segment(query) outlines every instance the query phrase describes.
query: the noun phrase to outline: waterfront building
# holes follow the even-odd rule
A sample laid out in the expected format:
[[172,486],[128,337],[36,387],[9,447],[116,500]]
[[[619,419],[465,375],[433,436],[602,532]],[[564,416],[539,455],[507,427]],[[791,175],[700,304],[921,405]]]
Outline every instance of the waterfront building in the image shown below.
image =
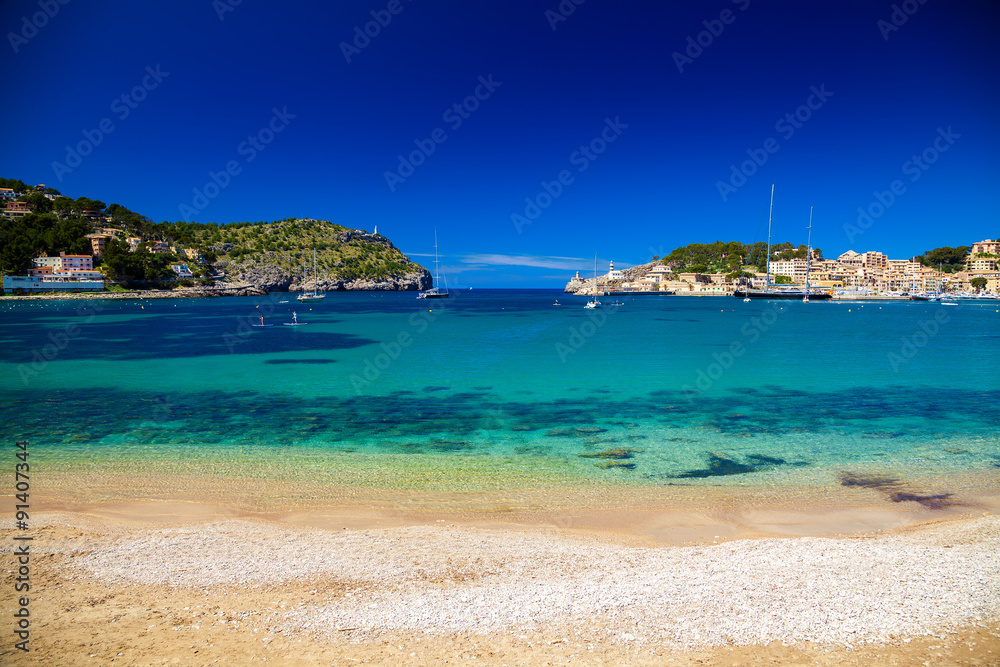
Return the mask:
[[59,269],[64,272],[71,270],[93,270],[93,258],[88,255],[68,255],[64,252],[60,252],[59,261]]
[[28,272],[30,277],[37,277],[44,280],[64,281],[103,281],[103,273],[93,270],[92,257],[87,255],[68,255],[62,251],[58,257],[40,257],[32,259],[32,266]]
[[46,278],[35,276],[4,276],[1,281],[5,292],[23,291],[27,293],[51,292],[58,291],[62,292],[89,291],[100,291],[104,289],[104,280],[72,280],[65,278]]

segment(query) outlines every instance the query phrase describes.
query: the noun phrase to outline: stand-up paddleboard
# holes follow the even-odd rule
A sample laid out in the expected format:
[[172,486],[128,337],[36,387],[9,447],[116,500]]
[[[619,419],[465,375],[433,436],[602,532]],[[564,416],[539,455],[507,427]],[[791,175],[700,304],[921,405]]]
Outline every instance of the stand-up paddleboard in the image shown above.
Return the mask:
[[303,326],[309,324],[307,323],[282,323],[286,326]]
[[272,324],[253,324],[249,326],[256,327],[268,327],[275,326]]

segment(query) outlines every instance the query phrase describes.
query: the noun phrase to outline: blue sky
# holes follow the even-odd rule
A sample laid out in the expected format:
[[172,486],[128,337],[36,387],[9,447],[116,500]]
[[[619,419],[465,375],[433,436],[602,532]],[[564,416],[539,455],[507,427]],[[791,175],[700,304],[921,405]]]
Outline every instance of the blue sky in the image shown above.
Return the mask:
[[764,239],[769,188],[775,183],[774,236],[804,244],[810,206],[815,206],[813,241],[829,257],[848,250],[879,250],[901,259],[943,245],[964,245],[1000,234],[996,203],[1000,178],[1000,91],[996,3],[968,1],[795,3],[752,0],[674,3],[552,0],[470,3],[417,0],[274,3],[228,0],[154,2],[6,1],[0,4],[1,54],[8,83],[0,175],[53,185],[65,194],[121,203],[154,219],[228,222],[310,216],[383,233],[407,254],[429,267],[437,228],[443,269],[451,286],[560,287],[575,270],[591,273],[594,255],[627,267],[691,242]]

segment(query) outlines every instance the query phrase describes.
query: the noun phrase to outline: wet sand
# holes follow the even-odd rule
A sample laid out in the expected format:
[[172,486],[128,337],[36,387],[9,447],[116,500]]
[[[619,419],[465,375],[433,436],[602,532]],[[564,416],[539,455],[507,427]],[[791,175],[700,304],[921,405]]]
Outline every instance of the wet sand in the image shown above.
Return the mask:
[[33,488],[33,510],[78,513],[137,526],[224,519],[249,519],[328,529],[373,529],[434,524],[440,520],[463,525],[524,530],[554,531],[635,546],[679,546],[727,540],[773,537],[840,537],[858,535],[985,512],[1000,513],[1000,480],[991,472],[940,477],[891,487],[916,498],[948,496],[940,507],[911,500],[894,502],[885,489],[850,486],[788,486],[780,487],[713,485],[641,486],[563,486],[458,492],[312,484],[224,475],[104,474],[89,472],[48,472]]

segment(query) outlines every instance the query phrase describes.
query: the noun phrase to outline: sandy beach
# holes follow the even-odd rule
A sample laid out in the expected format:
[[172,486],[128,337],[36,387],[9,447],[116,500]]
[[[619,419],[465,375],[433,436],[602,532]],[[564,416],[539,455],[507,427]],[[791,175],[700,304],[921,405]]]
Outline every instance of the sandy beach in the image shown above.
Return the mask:
[[[337,664],[706,664],[987,665],[1000,663],[1000,503],[996,494],[961,494],[962,503],[933,510],[916,502],[891,503],[871,489],[833,499],[821,490],[800,489],[778,498],[750,489],[546,490],[460,495],[354,489],[281,503],[263,483],[257,502],[224,486],[211,499],[178,491],[178,479],[148,480],[160,492],[136,498],[112,479],[97,479],[82,491],[37,497],[31,520],[31,653],[22,653],[5,640],[0,658],[3,664]],[[0,525],[7,560],[17,531],[7,510]],[[15,572],[5,567],[3,589],[13,592]],[[5,594],[4,616],[11,620],[15,600]]]

